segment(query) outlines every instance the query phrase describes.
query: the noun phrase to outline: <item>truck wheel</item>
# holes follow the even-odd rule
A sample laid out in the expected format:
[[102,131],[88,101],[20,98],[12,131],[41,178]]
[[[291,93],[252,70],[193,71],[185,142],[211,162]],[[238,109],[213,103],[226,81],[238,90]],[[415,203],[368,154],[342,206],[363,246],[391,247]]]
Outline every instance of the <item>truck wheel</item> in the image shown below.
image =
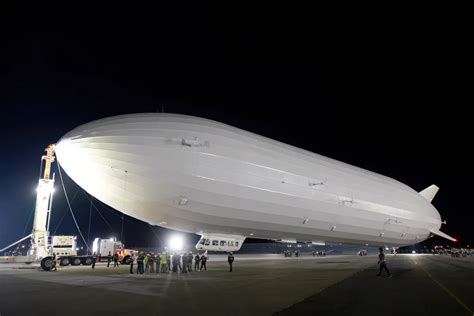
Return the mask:
[[41,260],[41,268],[46,271],[50,271],[52,267],[53,263],[53,261],[52,257],[46,257]]
[[92,258],[85,258],[83,262],[83,265],[91,265],[92,263]]
[[60,265],[63,266],[67,266],[71,263],[70,262],[69,258],[65,257],[67,258],[61,258],[60,261]]
[[123,264],[125,264],[129,265],[132,261],[133,260],[129,257],[131,256],[126,256],[122,261]]
[[73,258],[71,264],[71,265],[76,266],[80,265],[81,263],[81,259],[79,258]]

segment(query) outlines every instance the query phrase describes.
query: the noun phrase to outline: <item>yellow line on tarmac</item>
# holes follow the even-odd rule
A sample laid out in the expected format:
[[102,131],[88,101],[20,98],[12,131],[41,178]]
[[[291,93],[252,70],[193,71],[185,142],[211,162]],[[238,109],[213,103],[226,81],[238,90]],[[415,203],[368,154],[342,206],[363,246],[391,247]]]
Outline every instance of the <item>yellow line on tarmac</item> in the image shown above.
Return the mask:
[[[469,308],[464,302],[451,291],[445,286],[434,278],[431,274],[422,267],[422,265],[418,265],[422,271],[423,270],[426,273],[431,280],[435,283],[444,291],[450,296],[461,306],[471,315],[474,315],[474,311]],[[417,263],[416,260],[415,263]]]

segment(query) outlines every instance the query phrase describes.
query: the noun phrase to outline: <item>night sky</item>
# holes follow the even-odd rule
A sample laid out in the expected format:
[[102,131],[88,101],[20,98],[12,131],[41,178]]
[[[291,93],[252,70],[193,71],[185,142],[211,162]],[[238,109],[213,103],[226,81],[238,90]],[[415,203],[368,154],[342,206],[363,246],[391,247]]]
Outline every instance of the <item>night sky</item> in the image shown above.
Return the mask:
[[[162,6],[153,10],[142,9],[118,11],[112,9],[94,14],[72,11],[55,18],[23,16],[13,21],[2,21],[4,28],[0,53],[0,93],[2,145],[0,189],[0,247],[30,233],[40,158],[45,147],[78,125],[97,119],[118,114],[161,111],[199,116],[225,123],[394,178],[419,191],[434,183],[441,188],[433,203],[447,223],[442,230],[466,243],[474,240],[472,201],[473,190],[472,153],[472,117],[468,110],[472,104],[472,51],[463,19],[420,12],[390,16],[382,13],[379,17],[353,16],[351,12],[327,12],[313,8],[236,7],[216,7],[200,4],[197,6]],[[128,246],[155,246],[168,234],[165,229],[155,228],[129,217],[125,217],[124,238]],[[94,209],[90,237],[120,236],[122,214],[94,201],[108,225]],[[58,234],[77,234],[62,194],[58,193],[55,198],[50,230]],[[72,204],[86,236],[89,216],[89,201],[80,189]],[[78,187],[70,179],[64,179],[71,199]]]

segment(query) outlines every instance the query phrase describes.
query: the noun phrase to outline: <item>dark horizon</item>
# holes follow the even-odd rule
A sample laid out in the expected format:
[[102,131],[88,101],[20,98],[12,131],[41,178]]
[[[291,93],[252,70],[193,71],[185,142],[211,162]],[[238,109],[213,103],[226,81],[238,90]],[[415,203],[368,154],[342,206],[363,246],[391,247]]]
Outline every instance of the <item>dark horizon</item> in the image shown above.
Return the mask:
[[[242,12],[231,12],[225,17],[204,6],[183,11],[169,4],[152,19],[142,19],[133,27],[113,21],[107,26],[82,25],[48,28],[17,27],[6,36],[0,53],[3,72],[0,76],[2,115],[3,152],[0,161],[4,173],[0,181],[0,247],[28,235],[33,220],[28,221],[35,201],[35,189],[44,148],[78,125],[104,117],[129,113],[162,111],[198,116],[218,121],[378,173],[391,177],[419,191],[434,183],[441,188],[433,202],[446,223],[440,230],[459,239],[462,246],[474,240],[472,225],[474,217],[467,200],[471,194],[472,169],[470,100],[468,75],[473,67],[464,34],[456,23],[450,28],[431,26],[426,32],[422,26],[426,22],[415,19],[404,26],[387,24],[381,27],[348,21],[337,25],[313,25],[314,17],[288,15],[287,19],[263,18],[257,10],[246,16],[248,24],[240,24]],[[153,246],[169,232],[164,228],[154,228],[126,215],[124,228],[125,244],[132,246]],[[96,211],[90,238],[120,234],[122,214],[96,201],[103,215],[112,227],[113,232]],[[52,233],[77,235],[62,194],[55,196],[51,223]],[[73,204],[82,231],[87,231],[90,204],[80,190]],[[65,177],[66,187],[70,196],[76,192],[77,186]],[[436,237],[426,243],[450,243]]]

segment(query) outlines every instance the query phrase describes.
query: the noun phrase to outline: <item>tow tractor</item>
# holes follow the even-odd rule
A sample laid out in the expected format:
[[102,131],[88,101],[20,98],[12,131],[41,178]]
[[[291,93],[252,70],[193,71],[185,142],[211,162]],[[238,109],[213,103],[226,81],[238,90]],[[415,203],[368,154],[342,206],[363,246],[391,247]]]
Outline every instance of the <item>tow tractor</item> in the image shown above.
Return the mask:
[[109,253],[112,255],[114,254],[118,254],[119,260],[122,264],[130,264],[132,260],[131,257],[132,252],[134,253],[138,253],[138,250],[125,249],[123,243],[112,238],[108,239],[95,238],[93,244],[93,252],[99,255],[98,261],[105,261]]
[[54,172],[51,178],[51,164],[55,161],[54,152],[54,145],[52,144],[45,149],[46,155],[42,156],[41,163],[42,168],[44,162],[44,172],[38,183],[34,219],[32,233],[9,245],[0,250],[0,253],[30,238],[31,238],[31,245],[26,256],[0,256],[0,262],[30,263],[39,262],[44,270],[50,270],[53,264],[52,256],[54,252],[60,265],[91,265],[93,256],[89,255],[81,256],[77,255],[76,248],[76,236],[49,236],[49,230],[53,198],[55,177]]

